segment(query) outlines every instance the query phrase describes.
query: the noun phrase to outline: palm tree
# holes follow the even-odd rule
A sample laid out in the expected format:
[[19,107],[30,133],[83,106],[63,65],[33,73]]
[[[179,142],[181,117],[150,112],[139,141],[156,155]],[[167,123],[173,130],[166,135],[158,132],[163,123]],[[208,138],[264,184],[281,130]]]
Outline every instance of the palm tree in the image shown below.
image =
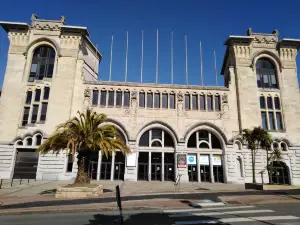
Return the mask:
[[277,148],[274,148],[272,152],[271,152],[269,156],[268,151],[267,152],[267,168],[269,179],[269,183],[272,184],[271,173],[272,168],[273,166],[273,162],[281,161],[282,159],[282,152],[280,148],[276,147]]
[[256,183],[255,169],[256,155],[257,153],[260,148],[264,149],[269,148],[272,139],[271,138],[270,134],[265,130],[260,127],[254,127],[253,130],[245,129],[242,132],[242,138],[247,142],[248,146],[248,147],[251,151],[252,167],[252,175],[253,183]]
[[90,183],[90,181],[87,170],[89,164],[89,160],[92,152],[101,150],[107,156],[117,149],[122,150],[123,154],[130,152],[130,151],[126,144],[121,140],[120,136],[115,127],[116,126],[105,124],[107,117],[103,114],[98,114],[88,109],[85,114],[78,112],[78,116],[72,118],[64,123],[60,124],[55,131],[37,150],[39,152],[44,154],[51,151],[58,153],[60,151],[68,149],[74,160],[76,153],[77,155],[78,172],[74,184],[85,184]]

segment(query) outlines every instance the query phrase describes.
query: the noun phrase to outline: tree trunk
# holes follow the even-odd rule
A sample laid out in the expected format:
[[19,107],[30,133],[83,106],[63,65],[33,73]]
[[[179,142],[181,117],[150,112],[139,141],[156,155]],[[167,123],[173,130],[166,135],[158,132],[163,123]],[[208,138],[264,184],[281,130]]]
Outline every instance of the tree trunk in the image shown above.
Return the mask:
[[252,173],[253,183],[256,183],[255,168],[255,155],[253,150],[251,151],[252,155]]
[[272,183],[271,178],[269,164],[269,157],[268,150],[266,150],[267,154],[267,168],[266,166],[267,170],[269,183],[270,185]]
[[88,171],[86,170],[86,166],[88,165],[85,165],[87,160],[86,161],[85,155],[84,155],[80,153],[77,156],[78,162],[77,160],[78,170],[76,178],[74,182],[74,184],[89,184],[90,182],[89,176],[88,175]]

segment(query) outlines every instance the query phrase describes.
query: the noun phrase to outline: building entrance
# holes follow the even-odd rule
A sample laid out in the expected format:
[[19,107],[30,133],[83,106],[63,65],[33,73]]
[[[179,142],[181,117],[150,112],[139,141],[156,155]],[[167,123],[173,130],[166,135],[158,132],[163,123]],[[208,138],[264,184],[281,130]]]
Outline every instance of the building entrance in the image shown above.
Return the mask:
[[36,177],[37,168],[38,164],[38,154],[36,151],[36,149],[17,149],[17,154],[16,158],[14,171],[13,178],[16,179],[35,179]]
[[110,180],[111,178],[112,159],[112,156],[110,155],[108,155],[108,159],[103,153],[101,163],[101,170],[100,179],[105,180]]
[[271,165],[271,180],[273,184],[290,184],[289,179],[288,172],[288,168],[285,163],[281,162],[272,162]]
[[222,159],[221,155],[213,155],[213,170],[214,182],[217,183],[222,183],[224,182],[223,171]]
[[161,177],[162,173],[161,171],[162,165],[162,153],[152,152],[151,155],[151,180],[157,180],[161,181]]
[[125,155],[121,152],[116,152],[115,156],[114,173],[114,180],[124,180],[125,168]]
[[92,152],[91,155],[89,165],[88,172],[90,179],[95,180],[97,179],[97,175],[98,163],[98,158],[99,152]]
[[149,160],[149,152],[139,152],[138,159],[138,180],[143,180],[148,181],[148,176]]
[[174,153],[164,153],[164,180],[167,181],[174,181],[175,174],[174,173]]
[[189,181],[192,182],[197,182],[198,180],[197,163],[197,156],[192,154],[193,155],[188,155],[187,157],[188,169],[188,173]]
[[200,176],[201,182],[211,182],[210,175],[210,164],[209,155],[200,155]]

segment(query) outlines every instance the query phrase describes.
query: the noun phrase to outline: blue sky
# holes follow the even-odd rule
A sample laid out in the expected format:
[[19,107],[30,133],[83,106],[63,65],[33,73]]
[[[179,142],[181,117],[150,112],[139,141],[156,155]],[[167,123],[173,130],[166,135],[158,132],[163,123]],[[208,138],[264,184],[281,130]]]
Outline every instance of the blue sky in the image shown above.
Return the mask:
[[[213,52],[215,48],[217,57],[217,67],[219,83],[223,85],[223,78],[219,75],[225,50],[224,42],[229,35],[246,35],[247,28],[252,27],[254,32],[262,32],[271,33],[275,28],[279,30],[280,38],[300,38],[300,30],[299,26],[300,16],[299,10],[300,1],[280,1],[276,0],[252,1],[233,0],[229,1],[203,0],[170,1],[166,0],[140,0],[80,1],[76,0],[70,1],[54,0],[50,1],[36,0],[29,0],[9,1],[3,0],[0,6],[0,20],[7,21],[26,22],[30,23],[31,14],[35,12],[40,18],[49,19],[59,19],[62,14],[66,16],[68,25],[88,26],[92,41],[97,44],[103,58],[99,70],[100,79],[107,80],[109,73],[110,43],[112,32],[114,36],[112,80],[123,81],[125,68],[126,31],[128,30],[129,36],[128,81],[140,81],[141,33],[144,29],[144,82],[155,82],[156,42],[156,29],[159,29],[159,83],[170,83],[170,39],[171,31],[174,31],[174,83],[185,84],[185,58],[184,35],[187,34],[188,40],[188,58],[189,84],[200,84],[199,42],[202,41],[203,53],[203,72],[205,85],[215,85],[214,59]],[[8,42],[6,33],[1,28],[0,33],[0,89],[2,85],[7,60]],[[298,71],[300,61],[298,56]]]

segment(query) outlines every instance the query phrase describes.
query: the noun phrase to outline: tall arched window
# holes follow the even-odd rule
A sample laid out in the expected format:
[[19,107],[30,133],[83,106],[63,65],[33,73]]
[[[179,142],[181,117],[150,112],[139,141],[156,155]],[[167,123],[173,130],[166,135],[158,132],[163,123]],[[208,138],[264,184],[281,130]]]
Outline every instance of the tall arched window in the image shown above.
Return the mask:
[[262,58],[263,59],[259,59],[256,63],[256,68],[257,82],[257,86],[260,88],[278,88],[278,83],[276,74],[276,70],[274,64],[269,61],[268,59]]
[[212,149],[222,149],[221,143],[217,136],[211,132],[210,132],[206,130],[199,130],[195,132],[189,137],[187,144],[187,148],[194,148],[199,149],[203,148]]
[[31,67],[30,71],[29,82],[33,82],[35,80],[43,80],[43,78],[52,78],[53,74],[54,65],[55,59],[55,52],[53,48],[49,46],[41,46],[36,49],[35,50],[33,55]]

